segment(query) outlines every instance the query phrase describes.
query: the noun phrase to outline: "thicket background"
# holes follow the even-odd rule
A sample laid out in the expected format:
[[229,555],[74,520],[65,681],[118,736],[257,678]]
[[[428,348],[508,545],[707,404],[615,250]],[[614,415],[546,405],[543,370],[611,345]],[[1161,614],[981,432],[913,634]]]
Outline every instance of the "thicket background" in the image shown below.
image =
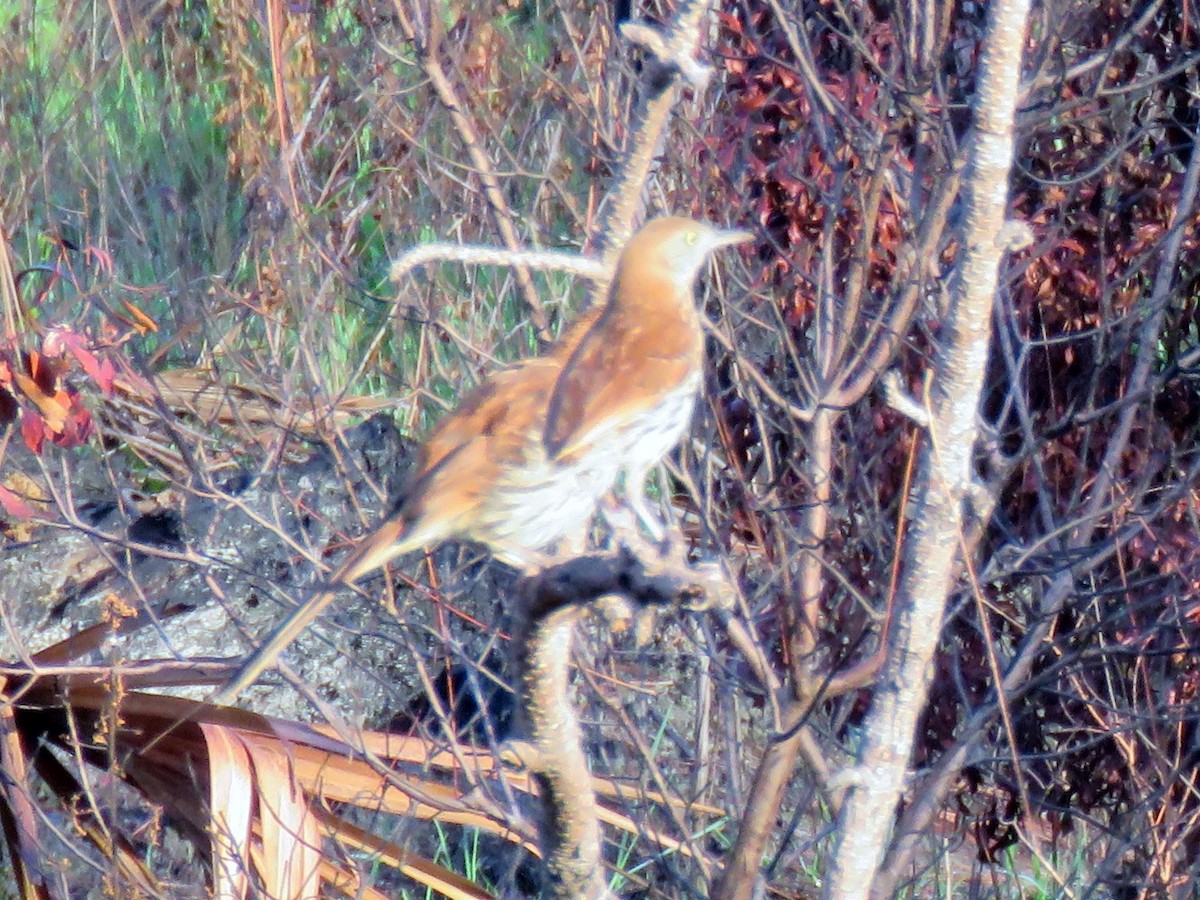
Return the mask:
[[[513,2],[482,4],[41,3],[0,1],[0,166],[5,332],[0,351],[0,472],[9,693],[18,700],[27,656],[84,627],[169,608],[180,632],[158,622],[62,662],[100,664],[237,655],[239,626],[260,633],[377,514],[404,467],[407,444],[492,366],[532,353],[580,307],[587,285],[537,274],[530,293],[505,270],[436,266],[389,285],[388,261],[416,242],[447,240],[500,245],[506,227],[527,247],[586,250],[628,128],[639,68],[613,30],[621,4]],[[880,381],[888,371],[920,402],[960,238],[957,194],[986,4],[749,0],[720,6],[709,39],[714,85],[680,104],[646,206],[757,229],[754,249],[722,260],[703,303],[713,325],[703,407],[663,492],[699,553],[722,557],[742,589],[737,641],[719,617],[673,616],[645,648],[596,632],[581,655],[579,691],[596,768],[633,788],[616,806],[648,830],[610,831],[619,889],[651,896],[702,896],[751,809],[765,841],[748,849],[778,897],[819,892],[840,770],[854,759],[904,544],[910,464],[925,434],[885,400]],[[1193,889],[1200,830],[1197,504],[1200,336],[1194,208],[1182,185],[1196,154],[1199,17],[1193,3],[1048,0],[1034,5],[1021,90],[1011,212],[1034,236],[1003,268],[977,462],[983,501],[963,536],[962,564],[881,895],[1186,897]],[[247,698],[257,710],[319,720],[318,697],[358,724],[443,738],[451,710],[437,673],[503,655],[507,578],[465,547],[403,562],[347,600],[291,656],[312,694],[279,684]],[[164,896],[202,892],[201,868],[181,849],[160,850],[159,810],[103,782],[67,800],[42,770],[28,790],[43,819],[46,859],[73,855],[73,879],[128,879],[109,852],[72,832],[80,803],[143,857]],[[519,858],[450,827],[439,859],[501,895],[531,890]],[[99,733],[96,756],[59,754],[60,766],[121,774]],[[758,763],[780,729],[790,741],[779,778],[763,778]],[[430,852],[429,827],[387,820],[388,834]],[[54,723],[17,717],[30,760]],[[453,688],[483,704],[503,702],[479,673]],[[385,892],[402,890],[361,857],[354,865]],[[651,800],[650,790],[704,804],[685,812]],[[683,843],[669,853],[649,828]]]

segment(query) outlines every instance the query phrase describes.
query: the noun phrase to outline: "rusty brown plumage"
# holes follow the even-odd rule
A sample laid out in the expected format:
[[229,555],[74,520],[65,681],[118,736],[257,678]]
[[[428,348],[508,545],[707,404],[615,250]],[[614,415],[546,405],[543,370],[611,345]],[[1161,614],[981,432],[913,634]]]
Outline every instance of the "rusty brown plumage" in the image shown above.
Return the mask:
[[472,539],[515,568],[530,571],[545,563],[544,550],[584,532],[598,501],[624,472],[629,503],[652,534],[662,530],[646,509],[642,488],[647,473],[680,439],[690,419],[703,368],[703,334],[692,294],[695,277],[713,249],[749,239],[748,233],[723,231],[689,219],[671,217],[652,221],[633,237],[621,254],[608,302],[573,325],[545,354],[498,371],[463,399],[428,435],[399,501],[390,515],[352,551],[317,594],[296,608],[214,696],[215,702],[229,702],[250,685],[335,597],[337,590],[402,554],[454,538]]
[[588,479],[612,484],[623,470],[627,501],[648,531],[661,538],[662,525],[647,511],[643,487],[648,472],[678,443],[690,423],[703,369],[703,328],[693,295],[697,275],[713,250],[752,239],[750,232],[721,230],[686,218],[666,217],[652,221],[633,237],[621,255],[610,301],[570,354],[550,398],[545,438],[547,453],[557,461],[597,470]]

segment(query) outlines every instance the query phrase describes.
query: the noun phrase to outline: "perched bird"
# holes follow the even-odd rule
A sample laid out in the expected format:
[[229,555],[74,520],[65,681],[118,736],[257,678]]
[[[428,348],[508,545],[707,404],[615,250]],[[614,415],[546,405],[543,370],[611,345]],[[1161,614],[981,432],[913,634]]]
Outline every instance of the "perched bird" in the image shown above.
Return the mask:
[[690,420],[702,373],[703,335],[692,291],[697,274],[713,249],[751,239],[748,232],[723,231],[685,218],[667,217],[649,222],[622,250],[608,301],[599,310],[583,315],[546,354],[498,371],[467,396],[428,436],[399,501],[382,523],[352,551],[317,594],[296,608],[212,698],[227,704],[251,684],[335,597],[337,590],[404,553],[459,537],[483,543],[496,557],[520,570],[535,571],[547,562],[546,551],[565,539],[581,539],[601,497],[612,488],[623,470],[629,504],[652,535],[663,531],[646,509],[643,487],[647,472],[679,441]]
[[355,547],[314,596],[297,606],[212,698],[216,703],[229,703],[254,682],[336,597],[338,590],[402,554],[460,536],[484,544],[499,559],[521,571],[533,571],[546,561],[542,552],[561,539],[581,535],[595,511],[597,492],[592,486],[577,483],[577,469],[556,466],[546,457],[542,442],[546,407],[563,362],[552,352],[498,371],[463,399],[461,404],[437,424],[422,446],[413,469],[390,515]]
[[663,527],[647,509],[644,486],[648,473],[680,440],[689,426],[703,375],[703,329],[693,294],[696,277],[713,250],[753,239],[751,232],[722,230],[684,217],[663,217],[648,223],[622,250],[608,303],[571,353],[550,397],[544,442],[547,456],[561,466],[576,466],[588,471],[586,482],[612,485],[623,471],[626,499],[643,526],[657,539],[663,538]]

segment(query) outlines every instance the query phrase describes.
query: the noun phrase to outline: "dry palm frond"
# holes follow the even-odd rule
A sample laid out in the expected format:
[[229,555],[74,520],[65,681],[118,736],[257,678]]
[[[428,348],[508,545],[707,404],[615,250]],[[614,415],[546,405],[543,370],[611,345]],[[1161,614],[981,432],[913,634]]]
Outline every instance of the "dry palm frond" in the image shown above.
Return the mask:
[[[276,897],[313,898],[322,887],[358,896],[384,896],[365,884],[353,860],[367,858],[443,895],[458,898],[483,898],[491,895],[443,866],[366,830],[333,811],[344,806],[481,829],[536,853],[529,826],[474,797],[499,794],[500,778],[521,795],[533,791],[527,775],[500,767],[490,751],[440,745],[421,737],[372,732],[357,733],[352,747],[325,728],[257,715],[246,711],[132,688],[213,679],[210,667],[164,663],[138,663],[126,670],[64,665],[23,672],[11,665],[3,669],[13,712],[6,729],[5,762],[10,773],[21,760],[72,810],[79,831],[113,862],[118,873],[148,895],[165,894],[128,839],[104,825],[97,802],[89,800],[86,779],[73,775],[61,758],[45,752],[26,756],[29,747],[56,746],[82,765],[116,774],[164,812],[199,846],[208,860],[214,896],[239,898],[258,888]],[[675,838],[657,833],[612,810],[602,809],[602,819],[616,829],[652,840],[671,852],[688,852]],[[642,792],[638,798],[687,808],[694,813],[717,816],[720,811]],[[599,795],[627,799],[631,789],[598,777],[593,782]],[[10,856],[21,854],[20,829],[9,835]],[[15,805],[5,804],[10,819]]]

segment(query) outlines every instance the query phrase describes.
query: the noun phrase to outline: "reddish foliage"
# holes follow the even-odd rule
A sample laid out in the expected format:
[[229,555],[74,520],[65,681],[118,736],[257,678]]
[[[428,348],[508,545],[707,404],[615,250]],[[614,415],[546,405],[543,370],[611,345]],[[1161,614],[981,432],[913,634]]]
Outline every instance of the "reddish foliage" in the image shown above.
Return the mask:
[[108,358],[100,359],[89,348],[83,336],[61,325],[49,331],[42,340],[40,350],[21,351],[12,346],[0,349],[0,428],[19,419],[22,437],[28,449],[40,454],[46,441],[65,448],[77,447],[87,441],[94,431],[94,422],[79,389],[70,381],[77,365],[84,376],[106,394],[111,393],[116,371]]
[[[1200,534],[1196,526],[1197,487],[1188,484],[1200,436],[1200,387],[1183,360],[1200,346],[1200,244],[1195,221],[1187,222],[1154,351],[1153,396],[1130,395],[1162,255],[1193,149],[1195,65],[1178,65],[1200,45],[1174,3],[1133,34],[1131,3],[1068,3],[1031,33],[1029,60],[1039,62],[1019,119],[1012,215],[1029,223],[1035,242],[1014,258],[1000,317],[1013,351],[997,340],[982,410],[1014,466],[980,544],[978,568],[992,571],[982,589],[995,639],[1010,649],[1040,620],[1039,595],[1045,579],[1080,563],[1063,542],[1078,529],[1088,529],[1095,547],[1117,546],[1079,571],[1078,595],[1061,613],[1012,723],[1018,752],[1029,757],[1030,795],[1057,830],[1069,830],[1072,813],[1120,815],[1140,808],[1148,776],[1107,732],[1150,730],[1165,779],[1191,738],[1171,725],[1172,704],[1195,694],[1200,655],[1187,631],[1200,617]],[[870,326],[905,286],[900,278],[926,210],[966,130],[986,4],[953,5],[940,52],[918,59],[892,4],[846,5],[814,0],[800,5],[808,60],[797,59],[793,43],[765,3],[751,2],[721,15],[720,50],[731,100],[699,154],[731,179],[731,192],[745,196],[779,253],[768,258],[757,303],[773,303],[801,355],[819,339],[822,290],[841,300],[856,254],[868,254],[860,316],[836,325],[860,348],[874,339]],[[835,502],[844,523],[820,547],[825,562],[880,607],[897,534],[882,523],[895,520],[914,431],[905,418],[868,396],[839,421]],[[962,721],[981,704],[994,702],[992,671],[976,604],[969,600],[949,625],[917,748],[917,764],[930,764],[957,742]],[[991,858],[1014,837],[1006,829],[1019,805],[1014,771],[1005,761],[971,773],[968,790],[987,792],[971,826],[983,857]],[[802,442],[785,421],[778,435],[760,434],[746,423],[783,421],[781,416],[757,417],[724,380],[724,412],[743,468],[752,471],[764,445],[788,448],[776,458],[793,464]],[[859,600],[829,580],[825,627],[831,651],[852,658],[872,642]],[[896,364],[913,396],[918,398],[942,316],[931,302],[909,322]],[[1121,446],[1114,487],[1089,519],[1090,496],[1126,409],[1133,412],[1128,441]],[[763,340],[761,369],[778,386],[822,384],[823,371],[799,382],[780,343]],[[782,505],[803,508],[813,494],[796,464],[772,486]],[[953,215],[926,275],[933,298],[958,246]],[[872,172],[883,164],[890,174],[870,233],[864,200]],[[803,73],[807,64],[837,110],[827,115]],[[1015,566],[996,554],[1019,547],[1030,554]],[[802,406],[807,399],[798,387],[784,396]],[[795,527],[795,519],[776,518],[765,527]],[[862,704],[852,702],[846,720],[856,721]],[[1200,808],[1182,793],[1178,803]]]

